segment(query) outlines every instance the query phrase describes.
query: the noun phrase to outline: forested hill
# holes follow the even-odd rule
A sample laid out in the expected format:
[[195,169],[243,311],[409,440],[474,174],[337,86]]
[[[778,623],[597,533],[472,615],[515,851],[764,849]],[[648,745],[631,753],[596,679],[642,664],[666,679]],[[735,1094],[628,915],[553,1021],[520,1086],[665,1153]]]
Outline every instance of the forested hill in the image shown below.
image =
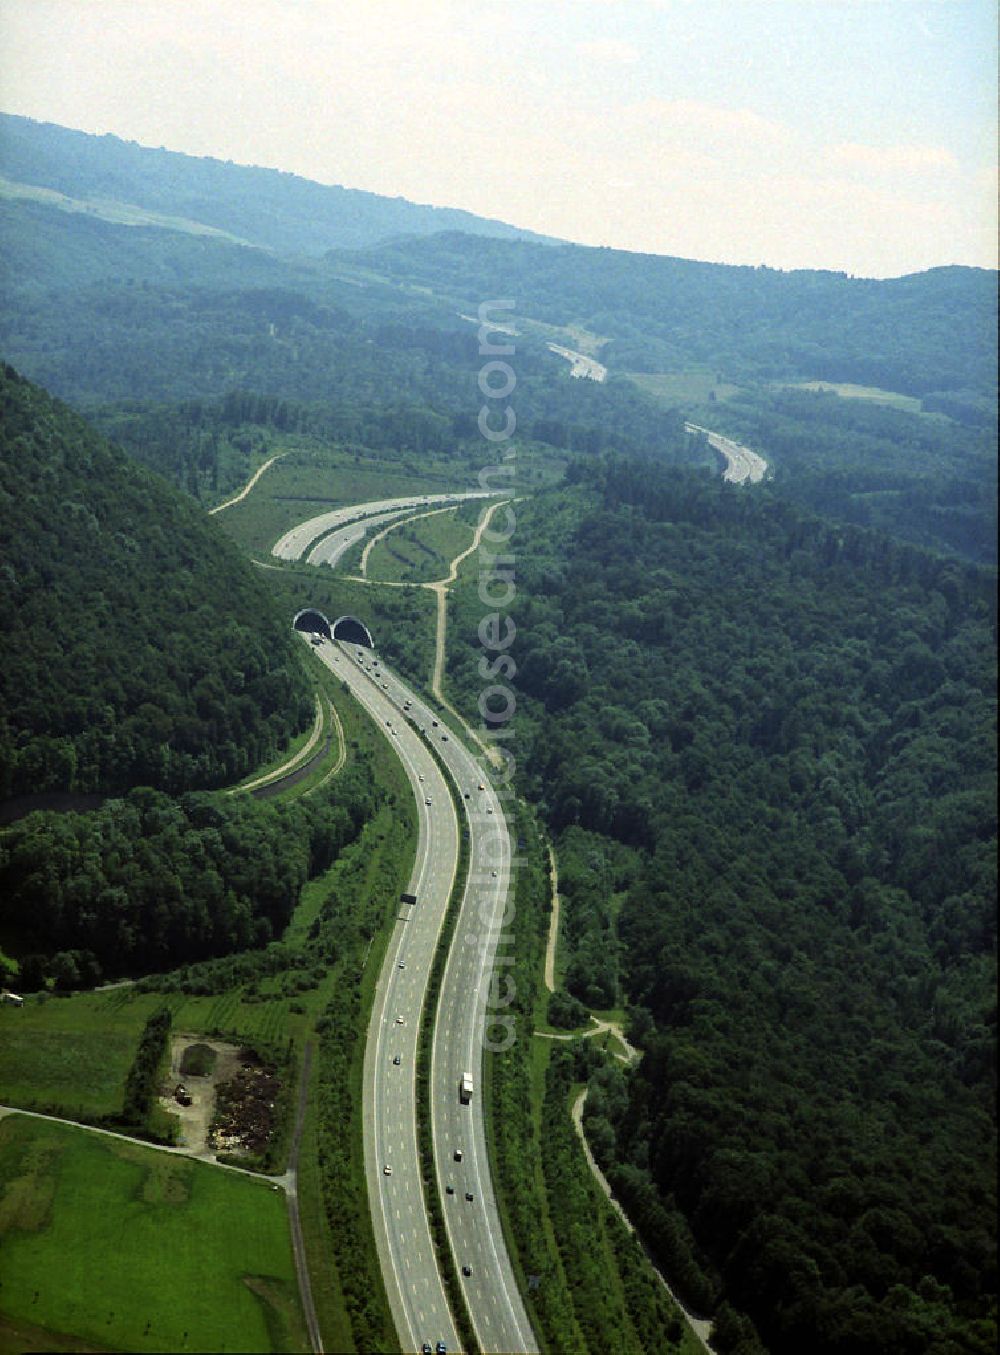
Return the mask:
[[66,210],[85,210],[98,216],[110,209],[121,220],[120,205],[173,218],[176,230],[209,227],[250,243],[284,253],[318,254],[333,247],[361,247],[401,235],[424,235],[445,230],[540,240],[537,234],[461,210],[420,205],[404,199],[322,184],[282,171],[145,147],[110,134],[98,136],[14,115],[0,114],[0,175],[14,183],[54,191],[68,198]]
[[0,370],[0,498],[0,555],[5,604],[0,615],[0,795],[45,790],[118,791],[140,783],[173,792],[232,781],[273,754],[311,715],[310,702],[295,661],[287,618],[279,617],[248,565],[223,535],[189,500],[101,439],[83,420],[5,365]]
[[483,297],[515,297],[520,314],[557,326],[575,324],[609,341],[601,350],[601,359],[616,370],[655,372],[708,362],[730,377],[793,378],[862,383],[923,397],[936,392],[996,391],[996,273],[980,269],[951,267],[889,280],[856,279],[838,273],[730,266],[566,244],[545,248],[526,242],[478,239],[446,233],[427,240],[399,240],[359,254],[356,261],[383,274],[430,288],[464,306]]
[[[712,1311],[720,1297],[754,1321],[770,1355],[984,1355],[995,1348],[995,955],[996,935],[995,576],[868,533],[803,514],[765,485],[752,493],[649,462],[597,461],[572,468],[573,486],[541,492],[518,507],[515,714],[511,725],[521,786],[543,810],[555,840],[562,902],[559,951],[569,995],[593,1009],[631,1007],[631,1037],[645,1052],[634,1071],[598,1071],[587,1102],[589,1139],[647,1241],[694,1305]],[[471,588],[460,600],[449,677],[473,711],[483,682],[476,668],[481,606]],[[760,1355],[746,1321],[726,1309],[714,1346],[725,1355]]]

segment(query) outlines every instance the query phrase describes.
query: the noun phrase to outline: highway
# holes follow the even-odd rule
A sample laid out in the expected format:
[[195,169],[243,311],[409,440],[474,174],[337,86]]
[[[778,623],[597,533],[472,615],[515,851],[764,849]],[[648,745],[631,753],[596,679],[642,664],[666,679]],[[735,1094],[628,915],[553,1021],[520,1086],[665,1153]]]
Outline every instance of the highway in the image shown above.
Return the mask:
[[[507,1014],[503,1007],[488,1010],[495,955],[507,921],[511,932],[517,920],[504,917],[511,880],[511,842],[501,802],[487,775],[461,742],[450,734],[443,755],[462,798],[470,826],[469,870],[462,905],[441,988],[434,1035],[431,1076],[433,1129],[438,1180],[444,1204],[448,1232],[477,1339],[483,1352],[534,1352],[538,1350],[505,1246],[487,1155],[482,1090],[483,1035],[488,1016]],[[475,1088],[470,1105],[460,1104],[459,1085],[463,1072],[471,1072]],[[497,1004],[504,999],[508,985],[504,966],[497,967]],[[485,1033],[497,1041],[504,1039],[505,1027],[488,1026]],[[499,944],[500,957],[512,954],[512,946]],[[464,1154],[460,1164],[453,1159],[456,1148]],[[454,1185],[454,1195],[447,1194],[447,1185]]]
[[319,515],[299,523],[283,535],[272,548],[271,556],[297,561],[321,535],[388,512],[404,512],[412,508],[419,508],[437,504],[448,504],[489,497],[500,492],[493,490],[428,494],[349,505]]
[[384,513],[378,513],[350,523],[321,538],[318,544],[313,547],[306,558],[306,563],[314,565],[325,564],[333,568],[352,546],[366,537],[373,529],[403,519],[414,511],[408,507]]
[[711,447],[722,455],[726,462],[723,479],[732,483],[757,483],[762,480],[767,470],[767,463],[759,454],[727,437],[690,422],[685,422],[685,431],[691,434],[703,434]]
[[327,642],[314,651],[349,688],[392,744],[406,770],[417,802],[419,825],[417,853],[406,892],[417,896],[417,905],[400,904],[376,990],[366,1039],[363,1104],[364,1156],[371,1217],[389,1303],[403,1351],[420,1351],[424,1342],[444,1341],[449,1352],[459,1350],[459,1341],[439,1271],[424,1204],[416,1122],[416,1056],[421,1016],[432,960],[457,868],[459,838],[454,806],[441,771],[418,734],[408,725],[372,673],[373,652],[365,648],[361,665],[356,647]]
[[[426,1322],[445,1302],[432,1251],[422,1202],[416,1144],[412,1055],[416,1045],[416,1022],[457,857],[457,821],[443,778],[422,740],[429,738],[448,769],[469,823],[469,869],[459,916],[442,983],[434,1027],[431,1067],[432,1134],[438,1186],[456,1267],[479,1345],[484,1352],[534,1352],[538,1350],[505,1246],[488,1161],[481,1094],[483,1034],[498,938],[503,926],[511,869],[511,843],[499,796],[471,753],[433,710],[381,664],[373,678],[375,654],[340,644],[327,643],[315,651],[344,679],[387,734],[408,769],[421,811],[421,835],[414,872],[418,905],[400,909],[410,920],[396,924],[373,1007],[365,1066],[366,1157],[377,1242],[403,1349],[420,1349],[419,1342],[444,1340],[450,1352],[458,1347],[456,1336],[427,1331]],[[409,1034],[403,1047],[410,1064],[407,1079],[395,1078],[385,1032]],[[414,1178],[416,1197],[394,1192],[399,1180],[394,1156],[392,1178],[383,1176],[384,1156],[398,1154]],[[475,1088],[469,1105],[460,1102],[459,1086],[463,1073],[471,1073]],[[397,1007],[408,1025],[394,1028]],[[420,1296],[409,1293],[416,1282]]]

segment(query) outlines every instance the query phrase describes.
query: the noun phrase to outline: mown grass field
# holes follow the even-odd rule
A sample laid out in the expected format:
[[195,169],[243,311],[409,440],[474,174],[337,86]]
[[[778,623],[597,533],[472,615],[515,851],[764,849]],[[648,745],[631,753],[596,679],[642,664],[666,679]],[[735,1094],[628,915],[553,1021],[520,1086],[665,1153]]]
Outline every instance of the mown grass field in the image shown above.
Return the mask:
[[0,1245],[4,1259],[0,1309],[11,1322],[25,1321],[48,1332],[74,1335],[96,1348],[136,1351],[305,1351],[307,1347],[298,1302],[284,1196],[271,1184],[71,1127],[11,1115],[0,1123]]
[[149,998],[120,1011],[122,990],[104,993],[89,993],[66,997],[26,996],[23,1007],[0,1006],[0,1103],[54,1111],[73,1117],[99,1117],[121,1111],[124,1082],[144,1023],[157,1004]]
[[418,583],[439,581],[447,577],[452,560],[471,545],[475,530],[456,517],[454,509],[406,521],[376,543],[368,559],[367,577],[374,580],[398,581]]
[[[313,994],[307,992],[293,999],[268,995],[280,982],[280,976],[259,981],[260,997],[236,988],[222,995],[200,997],[178,994],[136,993],[129,987],[62,997],[38,995],[26,996],[23,1008],[0,1007],[0,1102],[82,1119],[97,1119],[121,1112],[124,1083],[145,1021],[162,1005],[171,1008],[174,1030],[218,1035],[245,1042],[285,1043],[290,1036],[299,1044],[308,1027]],[[293,1002],[305,1010],[293,1011]]]
[[921,413],[922,408],[921,399],[896,392],[848,383],[838,383],[822,381],[808,381],[796,383],[780,383],[781,388],[787,389],[832,392],[843,398],[867,400],[871,402],[885,404],[909,413]]
[[686,405],[700,405],[709,401],[713,393],[716,400],[724,400],[736,394],[740,388],[734,384],[716,379],[718,374],[709,369],[693,368],[676,372],[658,373],[646,373],[630,372],[623,374],[644,392],[668,408]]

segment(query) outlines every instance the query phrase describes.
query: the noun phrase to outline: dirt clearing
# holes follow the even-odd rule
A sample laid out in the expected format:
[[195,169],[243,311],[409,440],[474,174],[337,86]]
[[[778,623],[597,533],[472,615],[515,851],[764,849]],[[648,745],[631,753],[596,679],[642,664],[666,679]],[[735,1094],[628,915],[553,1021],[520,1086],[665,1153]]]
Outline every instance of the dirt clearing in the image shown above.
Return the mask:
[[[171,1064],[168,1084],[159,1098],[162,1108],[178,1118],[179,1124],[177,1145],[186,1149],[194,1156],[213,1158],[216,1150],[207,1143],[208,1133],[214,1116],[217,1085],[232,1079],[242,1068],[244,1051],[238,1046],[189,1034],[174,1034],[171,1039]],[[216,1056],[211,1072],[202,1075],[181,1071],[182,1065],[186,1068],[192,1066],[192,1054],[185,1059],[187,1051],[199,1046],[199,1052],[207,1047]],[[208,1063],[194,1057],[194,1064],[204,1066]],[[189,1099],[189,1104],[182,1104],[185,1096]]]

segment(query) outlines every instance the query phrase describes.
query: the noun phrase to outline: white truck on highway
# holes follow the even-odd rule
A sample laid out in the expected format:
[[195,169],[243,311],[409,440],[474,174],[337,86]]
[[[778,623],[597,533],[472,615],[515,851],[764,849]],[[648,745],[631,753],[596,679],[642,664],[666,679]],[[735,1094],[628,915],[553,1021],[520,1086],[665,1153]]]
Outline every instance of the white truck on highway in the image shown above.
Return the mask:
[[462,1075],[460,1086],[460,1102],[467,1105],[471,1100],[473,1092],[473,1080],[471,1074],[467,1072]]

